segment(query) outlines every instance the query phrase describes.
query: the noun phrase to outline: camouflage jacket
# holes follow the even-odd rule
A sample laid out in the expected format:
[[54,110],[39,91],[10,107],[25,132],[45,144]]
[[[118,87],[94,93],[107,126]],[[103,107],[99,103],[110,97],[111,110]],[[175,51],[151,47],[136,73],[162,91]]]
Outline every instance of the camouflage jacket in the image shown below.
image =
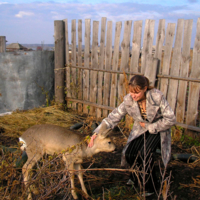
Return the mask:
[[[125,152],[130,142],[144,133],[149,130],[150,133],[155,134],[160,133],[161,139],[161,149],[162,159],[165,166],[166,166],[171,156],[171,133],[170,128],[174,125],[176,121],[174,113],[170,107],[162,92],[156,89],[152,89],[146,92],[146,110],[147,118],[148,122],[144,120],[141,116],[140,109],[137,102],[133,100],[129,93],[124,98],[122,103],[109,114],[107,118],[103,119],[103,120],[107,125],[108,128],[114,128],[121,120],[128,113],[134,120],[134,124],[129,136],[127,143],[124,148],[122,152],[122,157],[121,164],[123,167],[126,163],[125,156]],[[145,122],[145,128],[141,127],[139,122]],[[98,133],[99,129],[101,125],[100,125],[93,131]]]

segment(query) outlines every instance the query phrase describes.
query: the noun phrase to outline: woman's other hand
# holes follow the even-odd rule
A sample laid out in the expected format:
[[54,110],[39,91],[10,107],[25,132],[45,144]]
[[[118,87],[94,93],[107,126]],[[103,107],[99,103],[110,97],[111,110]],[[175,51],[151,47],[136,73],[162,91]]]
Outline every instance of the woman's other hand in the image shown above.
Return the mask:
[[143,122],[139,122],[141,126],[141,127],[145,128],[145,123]]
[[94,133],[91,138],[89,143],[88,146],[89,147],[91,148],[93,145],[94,143],[94,139],[98,136],[96,135],[98,134]]

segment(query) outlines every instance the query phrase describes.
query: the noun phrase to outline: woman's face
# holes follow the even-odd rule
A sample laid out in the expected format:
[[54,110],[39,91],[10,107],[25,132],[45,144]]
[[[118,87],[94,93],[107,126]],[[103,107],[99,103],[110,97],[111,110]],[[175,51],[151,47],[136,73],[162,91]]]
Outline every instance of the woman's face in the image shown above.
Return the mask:
[[138,87],[137,86],[134,88],[130,86],[129,87],[129,93],[133,99],[134,101],[138,101],[142,100],[146,98],[145,93],[147,89],[147,87],[146,87],[143,89],[141,89]]

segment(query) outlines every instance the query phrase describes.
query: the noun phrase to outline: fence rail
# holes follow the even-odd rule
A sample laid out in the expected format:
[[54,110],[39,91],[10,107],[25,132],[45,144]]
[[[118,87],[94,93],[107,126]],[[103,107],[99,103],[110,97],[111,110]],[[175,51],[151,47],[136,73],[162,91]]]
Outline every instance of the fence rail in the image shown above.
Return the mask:
[[[130,75],[144,75],[144,73],[138,73],[140,72],[136,73],[127,71],[123,71],[107,70],[99,69],[91,68],[76,66],[69,65],[68,67],[73,68],[81,69],[85,69],[93,71],[106,72],[114,74],[125,74],[123,73]],[[159,78],[171,79],[180,80],[194,82],[199,82],[200,84],[200,79],[190,78],[188,76],[188,78],[176,76],[168,75],[157,74],[156,77]],[[57,70],[61,70],[59,69],[54,69]],[[67,68],[62,68],[65,69]]]
[[[100,22],[86,19],[84,23],[79,19],[77,24],[75,19],[71,21],[71,46],[69,42],[70,31],[67,19],[55,21],[55,24],[62,24],[62,30],[55,26],[55,33],[59,32],[61,36],[55,36],[55,43],[61,42],[55,49],[55,55],[62,61],[59,65],[55,62],[56,84],[59,79],[61,85],[56,85],[55,91],[56,101],[61,102],[67,101],[69,106],[81,112],[96,116],[98,118],[106,117],[111,110],[121,103],[123,97],[127,92],[127,82],[131,75],[140,74],[147,76],[152,84],[162,91],[176,115],[177,123],[190,130],[200,132],[199,123],[200,119],[199,112],[200,68],[200,39],[200,18],[198,18],[196,26],[196,35],[193,49],[191,46],[191,38],[193,21],[180,19],[176,23],[168,23],[165,31],[166,24],[164,19],[159,20],[158,28],[156,36],[155,35],[155,20],[145,19],[144,34],[142,31],[143,22],[141,20],[132,22],[132,20],[125,21],[123,26],[121,22],[116,22],[115,27],[115,32],[113,32],[114,23],[103,17]],[[153,48],[154,36],[156,40],[155,48]],[[84,33],[84,48],[82,50],[83,38]],[[59,76],[56,71],[63,71]],[[83,23],[85,32],[83,33]],[[123,34],[122,33],[122,27],[124,27]],[[192,134],[189,130],[188,134]],[[111,42],[114,41],[114,46]],[[63,95],[65,91],[66,95]]]

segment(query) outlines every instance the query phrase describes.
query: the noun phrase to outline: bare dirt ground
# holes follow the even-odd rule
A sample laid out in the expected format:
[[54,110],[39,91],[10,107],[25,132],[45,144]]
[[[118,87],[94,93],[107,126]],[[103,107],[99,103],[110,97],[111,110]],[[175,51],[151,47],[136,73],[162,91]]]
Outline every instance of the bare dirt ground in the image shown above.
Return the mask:
[[[167,199],[188,200],[196,200],[200,199],[200,191],[199,193],[200,185],[200,181],[196,183],[194,179],[199,180],[200,176],[200,165],[196,165],[183,161],[171,159],[168,165],[166,177],[167,175],[168,177],[171,171],[170,197]],[[126,183],[129,177],[130,176],[126,173],[119,172],[115,171],[110,172],[103,172],[107,173],[108,179],[106,180],[98,181],[98,185],[97,188],[100,188],[101,191],[103,187],[110,191],[114,188],[116,189],[115,193],[111,199],[128,199],[136,193],[134,189],[126,186]],[[114,134],[115,139],[115,143],[118,149],[117,153],[113,154],[102,153],[95,159],[98,160],[92,167],[107,168],[120,168],[121,153],[125,140],[123,136],[119,131]],[[189,149],[180,148],[179,145],[174,144],[172,147],[172,154],[183,153],[191,153],[191,150]],[[157,154],[158,161],[162,162],[160,154]],[[149,199],[158,199],[156,195],[152,196],[154,197],[149,197]],[[120,190],[121,188],[121,193],[126,192],[126,194],[119,196]],[[157,161],[156,165],[156,169],[159,170],[158,163]],[[118,186],[118,190],[114,187]]]

